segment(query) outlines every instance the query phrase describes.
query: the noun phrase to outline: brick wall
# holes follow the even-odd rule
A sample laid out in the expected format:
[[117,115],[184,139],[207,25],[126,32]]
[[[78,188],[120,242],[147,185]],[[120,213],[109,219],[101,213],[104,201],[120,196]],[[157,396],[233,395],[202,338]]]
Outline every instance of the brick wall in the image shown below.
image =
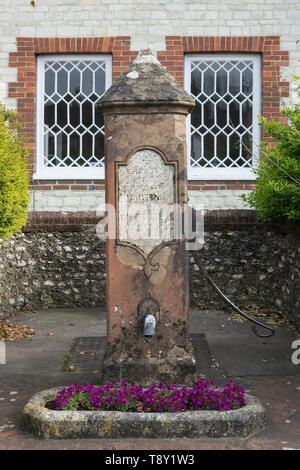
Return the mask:
[[[95,226],[101,219],[101,215],[95,211],[88,210],[68,211],[67,212],[43,210],[44,211],[34,211],[30,212],[24,232],[34,232],[38,231],[45,232],[77,232],[83,230],[84,226],[92,226],[92,230],[96,231]],[[273,231],[280,231],[280,227],[273,224],[267,224],[257,218],[255,211],[251,210],[213,210],[206,212],[204,217],[205,229],[212,230],[234,230],[234,231],[254,229],[264,230],[268,228]]]
[[[128,66],[137,53],[130,50],[130,37],[125,37],[111,38],[17,38],[18,51],[10,53],[10,67],[18,67],[18,81],[10,83],[9,96],[17,99],[19,113],[24,123],[24,135],[29,143],[33,169],[35,154],[35,111],[36,75],[35,58],[37,54],[47,53],[92,52],[110,52],[113,56],[113,81],[117,78]],[[280,40],[279,36],[254,37],[166,37],[166,50],[158,52],[158,57],[162,64],[166,66],[170,73],[183,85],[184,63],[184,53],[219,52],[258,52],[262,54],[262,71],[263,79],[262,100],[263,114],[270,119],[280,119],[280,98],[289,94],[288,82],[280,81],[280,68],[289,64],[287,51],[280,51]],[[104,181],[98,180],[34,180],[33,184],[34,190],[32,201],[31,210],[70,211],[77,209],[78,211],[87,210],[91,207],[95,208],[104,188]],[[239,209],[244,207],[239,199],[240,191],[247,191],[255,189],[255,183],[251,181],[192,181],[188,188],[193,191],[210,191],[202,197],[204,205],[210,210],[223,209]],[[92,194],[80,195],[74,191],[97,191]],[[46,191],[54,191],[48,195]],[[69,191],[63,194],[59,191]]]
[[[183,84],[183,53],[198,52],[253,52],[262,54],[263,72],[263,112],[266,117],[279,118],[281,97],[294,101],[295,97],[291,83],[292,72],[300,75],[300,43],[299,39],[300,5],[298,0],[269,0],[265,2],[225,0],[221,2],[178,0],[171,2],[147,2],[132,0],[40,0],[31,6],[29,0],[13,0],[14,8],[2,1],[0,7],[0,101],[19,110],[25,125],[24,132],[29,141],[33,162],[35,154],[35,121],[36,79],[35,58],[36,54],[88,52],[111,53],[113,57],[113,81],[126,68],[135,56],[138,49],[148,47],[158,52],[158,58],[179,81]],[[33,206],[44,197],[44,205],[47,205],[48,191],[59,191],[64,200],[73,197],[75,211],[83,207],[76,207],[77,192],[88,191],[86,201],[103,193],[104,181],[44,180],[35,182]],[[210,209],[218,209],[215,203],[223,198],[225,209],[240,208],[239,192],[253,190],[254,181],[192,181],[189,186],[190,191],[205,191],[207,200],[211,202]],[[220,191],[227,191],[228,197],[219,195]],[[62,210],[72,211],[72,207],[66,206]]]

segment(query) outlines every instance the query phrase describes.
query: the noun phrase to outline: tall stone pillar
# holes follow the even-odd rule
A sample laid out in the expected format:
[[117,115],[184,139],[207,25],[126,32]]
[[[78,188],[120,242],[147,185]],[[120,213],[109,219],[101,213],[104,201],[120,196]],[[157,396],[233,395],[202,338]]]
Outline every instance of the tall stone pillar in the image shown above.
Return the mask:
[[194,101],[157,60],[149,50],[144,50],[101,99],[100,108],[104,115],[105,130],[106,180],[106,203],[115,207],[116,238],[107,238],[106,245],[107,299],[107,339],[108,343],[103,370],[103,381],[117,379],[133,381],[144,384],[157,380],[168,382],[187,383],[195,370],[195,362],[191,348],[189,326],[188,254],[185,249],[184,235],[174,234],[173,218],[164,216],[160,209],[178,205],[183,209],[187,199],[186,116],[194,108]]

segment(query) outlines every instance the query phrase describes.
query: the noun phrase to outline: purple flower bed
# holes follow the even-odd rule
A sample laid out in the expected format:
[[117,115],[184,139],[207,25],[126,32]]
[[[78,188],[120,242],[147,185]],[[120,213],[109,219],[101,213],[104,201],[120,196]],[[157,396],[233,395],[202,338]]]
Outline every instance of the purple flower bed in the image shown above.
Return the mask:
[[181,412],[189,410],[215,410],[224,411],[236,409],[245,405],[245,389],[232,381],[223,388],[217,387],[214,381],[209,382],[205,379],[201,379],[195,383],[193,387],[178,387],[174,385],[167,385],[163,383],[144,389],[140,386],[133,385],[126,382],[106,383],[104,386],[96,387],[90,383],[80,386],[74,384],[67,388],[62,389],[57,395],[55,402],[55,408],[59,410],[81,410],[150,412]]

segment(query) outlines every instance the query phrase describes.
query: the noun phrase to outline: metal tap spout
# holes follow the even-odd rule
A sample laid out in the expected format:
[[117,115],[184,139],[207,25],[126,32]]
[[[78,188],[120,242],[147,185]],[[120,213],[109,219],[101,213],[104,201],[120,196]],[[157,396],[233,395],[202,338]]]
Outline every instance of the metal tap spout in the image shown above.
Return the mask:
[[146,342],[150,343],[152,340],[153,336],[155,336],[156,323],[156,319],[153,314],[149,314],[145,316],[144,321],[144,327],[143,332]]

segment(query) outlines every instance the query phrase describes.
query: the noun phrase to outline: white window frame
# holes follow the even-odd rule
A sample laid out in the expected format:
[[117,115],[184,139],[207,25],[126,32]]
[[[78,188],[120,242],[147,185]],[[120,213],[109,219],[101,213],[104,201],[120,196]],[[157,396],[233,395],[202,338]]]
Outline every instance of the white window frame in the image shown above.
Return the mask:
[[104,167],[82,167],[78,168],[68,167],[48,167],[44,166],[43,150],[44,142],[43,136],[44,116],[44,101],[45,79],[44,67],[46,61],[50,59],[53,60],[89,60],[97,58],[98,59],[105,60],[106,64],[105,85],[106,90],[112,85],[112,55],[94,54],[78,54],[74,55],[64,54],[59,55],[45,55],[37,57],[37,92],[36,101],[37,105],[36,114],[36,156],[35,171],[33,177],[35,179],[45,179],[49,180],[66,179],[74,179],[78,180],[83,179],[105,179],[105,171]]
[[237,54],[233,53],[221,54],[191,54],[185,55],[184,88],[190,95],[191,89],[191,62],[196,59],[206,60],[210,59],[219,60],[223,59],[234,60],[253,60],[253,151],[252,168],[216,168],[192,167],[190,163],[191,141],[190,133],[191,125],[191,113],[187,118],[187,145],[188,167],[188,180],[255,180],[256,176],[251,169],[256,167],[259,157],[259,147],[261,139],[261,131],[257,117],[261,112],[261,96],[262,92],[261,87],[262,82],[261,73],[261,58],[259,54]]

